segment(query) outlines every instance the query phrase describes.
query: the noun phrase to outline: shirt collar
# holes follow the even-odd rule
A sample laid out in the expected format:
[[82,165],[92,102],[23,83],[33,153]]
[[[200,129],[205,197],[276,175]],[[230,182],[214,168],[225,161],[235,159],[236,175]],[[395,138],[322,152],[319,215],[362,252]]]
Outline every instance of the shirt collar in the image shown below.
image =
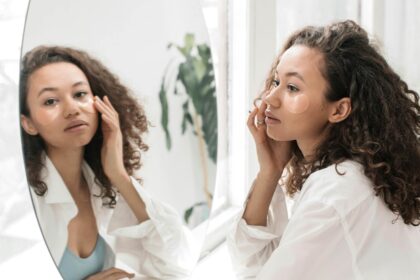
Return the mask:
[[[75,203],[70,193],[61,176],[52,162],[45,153],[45,167],[42,176],[43,180],[47,186],[47,191],[45,195],[45,202],[49,204],[60,203]],[[90,190],[91,194],[99,195],[101,191],[99,186],[94,182],[95,175],[89,165],[83,160],[82,167],[82,172],[85,178]]]

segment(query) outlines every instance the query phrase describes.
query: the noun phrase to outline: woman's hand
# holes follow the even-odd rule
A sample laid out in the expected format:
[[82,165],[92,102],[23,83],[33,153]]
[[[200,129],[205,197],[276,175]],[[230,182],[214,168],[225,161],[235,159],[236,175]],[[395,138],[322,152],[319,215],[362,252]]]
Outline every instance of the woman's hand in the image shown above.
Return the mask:
[[90,276],[85,280],[116,280],[126,278],[133,278],[135,275],[131,273],[129,273],[125,271],[114,267]]
[[122,135],[119,122],[119,117],[118,113],[114,108],[106,95],[102,101],[99,96],[95,96],[94,103],[97,110],[101,113],[103,141],[101,152],[101,159],[103,168],[106,175],[112,183],[121,181],[121,178],[125,179],[129,177],[123,163],[123,144]]
[[254,139],[260,168],[259,174],[263,176],[268,176],[274,178],[280,179],[283,170],[291,157],[291,142],[289,141],[285,142],[272,140],[267,134],[265,121],[265,112],[267,105],[263,100],[260,105],[254,104],[255,108],[250,112],[247,123],[249,129]]
[[102,120],[103,143],[101,153],[101,159],[103,168],[105,173],[111,182],[118,190],[124,198],[135,215],[139,223],[149,219],[145,204],[133,185],[129,176],[124,166],[123,159],[123,150],[122,135],[119,123],[119,117],[117,112],[112,105],[107,96],[105,96],[103,102],[99,97],[95,96],[95,106],[101,114]]
[[254,182],[252,191],[249,195],[245,211],[243,217],[248,225],[266,226],[268,211],[279,180],[286,165],[291,157],[291,141],[284,142],[271,139],[267,134],[265,121],[265,111],[268,105],[263,101],[260,106],[255,105],[255,107],[248,117],[247,125],[255,141],[260,170]]

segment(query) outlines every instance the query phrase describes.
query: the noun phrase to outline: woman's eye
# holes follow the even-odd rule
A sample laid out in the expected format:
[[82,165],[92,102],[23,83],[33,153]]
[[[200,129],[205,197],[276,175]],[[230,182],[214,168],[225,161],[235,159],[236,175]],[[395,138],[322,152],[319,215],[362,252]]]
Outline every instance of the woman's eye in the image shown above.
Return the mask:
[[297,86],[292,85],[289,84],[287,87],[287,89],[291,92],[296,92],[300,90],[296,87]]
[[280,85],[280,81],[279,81],[275,79],[274,79],[272,83],[274,87],[276,87]]
[[54,105],[56,102],[56,100],[51,98],[49,99],[47,99],[44,103],[44,105],[49,106]]
[[87,92],[78,92],[74,95],[76,98],[80,98],[85,96],[86,94],[87,96]]

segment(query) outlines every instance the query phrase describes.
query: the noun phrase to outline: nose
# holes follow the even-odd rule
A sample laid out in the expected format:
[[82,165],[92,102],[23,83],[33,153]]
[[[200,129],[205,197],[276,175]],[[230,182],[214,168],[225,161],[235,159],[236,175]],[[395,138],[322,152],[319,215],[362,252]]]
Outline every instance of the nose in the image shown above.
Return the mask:
[[264,98],[265,104],[266,102],[269,107],[280,107],[281,103],[280,95],[280,91],[279,88],[281,87],[277,87],[272,89],[271,90]]
[[69,118],[80,114],[80,110],[79,105],[76,100],[75,100],[72,98],[66,98],[63,102],[63,113],[65,118]]

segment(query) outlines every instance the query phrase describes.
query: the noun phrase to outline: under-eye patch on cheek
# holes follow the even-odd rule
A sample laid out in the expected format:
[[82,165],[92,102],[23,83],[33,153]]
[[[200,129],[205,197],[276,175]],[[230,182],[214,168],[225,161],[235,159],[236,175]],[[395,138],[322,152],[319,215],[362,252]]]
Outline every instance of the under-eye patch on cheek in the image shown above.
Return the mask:
[[79,101],[79,105],[82,110],[88,113],[97,113],[97,111],[94,105],[94,100],[93,96],[86,96],[83,98],[84,99]]
[[299,114],[304,112],[308,109],[310,102],[308,97],[304,94],[300,94],[292,95],[286,94],[284,98],[284,107],[291,113],[295,114]]

